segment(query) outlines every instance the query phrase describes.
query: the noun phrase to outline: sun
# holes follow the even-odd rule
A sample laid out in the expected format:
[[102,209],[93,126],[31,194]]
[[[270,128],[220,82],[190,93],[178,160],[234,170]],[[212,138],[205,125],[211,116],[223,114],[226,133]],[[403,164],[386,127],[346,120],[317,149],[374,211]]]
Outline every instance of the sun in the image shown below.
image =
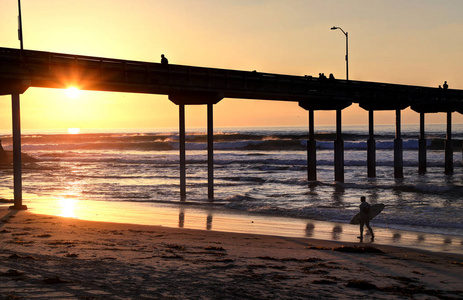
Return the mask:
[[74,99],[79,97],[81,93],[81,90],[76,87],[73,86],[68,88],[65,91],[66,95],[70,98]]
[[68,134],[79,134],[80,132],[80,128],[68,128]]
[[68,198],[62,198],[60,199],[59,200],[59,205],[61,209],[61,213],[60,216],[74,218],[76,218],[75,211],[77,200]]

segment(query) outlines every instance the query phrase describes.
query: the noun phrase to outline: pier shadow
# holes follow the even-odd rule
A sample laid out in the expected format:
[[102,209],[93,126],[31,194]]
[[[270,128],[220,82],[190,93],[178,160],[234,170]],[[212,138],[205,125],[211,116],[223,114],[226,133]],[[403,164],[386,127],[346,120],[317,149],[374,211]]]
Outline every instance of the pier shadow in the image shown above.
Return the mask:
[[333,240],[339,240],[341,235],[343,231],[343,230],[342,226],[338,225],[336,225],[335,227],[334,225],[332,232],[332,236]]

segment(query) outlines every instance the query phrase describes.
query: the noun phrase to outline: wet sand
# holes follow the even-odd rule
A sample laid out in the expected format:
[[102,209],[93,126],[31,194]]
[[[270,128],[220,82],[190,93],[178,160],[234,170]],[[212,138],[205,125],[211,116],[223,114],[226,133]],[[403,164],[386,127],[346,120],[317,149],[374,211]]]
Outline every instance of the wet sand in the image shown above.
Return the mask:
[[458,299],[463,297],[463,255],[457,254],[433,252],[384,245],[352,243],[299,237],[286,237],[143,225],[89,221],[33,213],[29,211],[15,211],[2,208],[0,212],[0,299],[60,298],[75,299],[263,299],[354,298],[401,299],[410,297],[422,299]]
[[[29,211],[34,213],[70,217],[85,220],[160,226],[242,233],[285,236],[290,237],[305,237],[324,240],[332,240],[342,242],[358,242],[359,226],[355,225],[313,220],[251,214],[243,212],[228,210],[219,205],[199,206],[189,202],[175,203],[118,202],[81,200],[69,198],[38,197],[31,194],[26,194]],[[429,233],[417,232],[415,228],[406,231],[394,229],[392,223],[390,228],[381,228],[376,226],[376,220],[384,217],[381,213],[371,224],[375,232],[375,245],[391,245],[440,252],[463,254],[463,237],[456,235],[445,235],[438,233]],[[368,235],[364,241],[369,242]]]

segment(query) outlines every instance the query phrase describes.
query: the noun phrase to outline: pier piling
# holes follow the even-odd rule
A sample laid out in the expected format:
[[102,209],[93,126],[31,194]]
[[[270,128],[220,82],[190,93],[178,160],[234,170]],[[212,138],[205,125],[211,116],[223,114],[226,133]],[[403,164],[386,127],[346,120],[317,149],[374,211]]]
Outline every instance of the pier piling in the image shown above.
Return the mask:
[[185,105],[207,105],[207,154],[208,176],[208,200],[214,200],[214,177],[213,167],[214,163],[213,152],[213,105],[217,103],[223,98],[223,94],[214,92],[213,93],[193,91],[176,93],[169,94],[169,100],[179,106],[179,118],[180,160],[180,193],[181,199],[186,199],[186,176],[185,167],[186,163],[185,150]]
[[394,143],[394,177],[397,178],[403,178],[403,142],[401,136],[401,111],[400,109],[396,109],[396,133]]
[[13,158],[14,180],[14,205],[9,208],[20,210],[24,210],[28,207],[22,204],[22,176],[21,153],[21,138],[20,105],[20,94],[12,94],[12,114],[13,148]]
[[419,171],[418,169],[419,174],[425,174],[427,170],[427,160],[425,132],[425,114],[424,112],[420,112],[420,125],[419,146],[419,151],[418,155],[419,167]]
[[343,183],[344,181],[344,143],[342,137],[342,116],[341,118],[342,109],[336,109],[336,139],[334,143],[334,150],[335,172],[335,181]]
[[185,144],[186,140],[185,125],[185,104],[179,104],[179,140],[180,162],[180,198],[183,202],[186,198],[186,149]]
[[369,110],[369,138],[367,144],[367,175],[369,178],[376,177],[376,156],[375,154],[376,148],[374,136],[374,112],[373,110]]
[[207,105],[207,143],[208,171],[208,199],[213,201],[214,197],[214,177],[213,179],[214,174],[213,165],[214,167],[213,157],[214,153],[213,152],[213,104],[209,103]]
[[447,112],[447,132],[445,144],[445,174],[449,175],[453,174],[453,155],[452,134],[452,112]]
[[316,161],[316,144],[314,130],[314,110],[309,110],[309,138],[307,142],[307,152],[308,160],[307,158],[308,168],[308,181],[315,181],[317,180]]

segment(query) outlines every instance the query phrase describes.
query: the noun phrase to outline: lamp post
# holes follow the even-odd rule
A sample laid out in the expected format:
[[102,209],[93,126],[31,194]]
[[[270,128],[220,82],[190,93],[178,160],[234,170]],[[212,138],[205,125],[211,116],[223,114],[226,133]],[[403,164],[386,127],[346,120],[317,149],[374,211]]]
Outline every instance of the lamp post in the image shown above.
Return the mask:
[[341,30],[344,35],[345,35],[346,39],[346,54],[345,58],[346,62],[346,78],[347,82],[349,80],[348,73],[348,32],[345,32],[342,28],[334,26],[330,29],[332,30],[336,30],[337,29]]
[[[336,139],[334,142],[334,152],[335,174],[335,181],[344,182],[344,143],[342,137],[342,125],[341,116],[342,108],[338,108],[336,111]],[[346,63],[346,83],[349,79],[348,74],[348,33],[343,30],[343,29],[339,27],[333,26],[331,29],[332,30],[340,29],[346,37],[346,57],[345,55]]]
[[23,39],[22,22],[21,8],[21,4],[20,0],[18,0],[18,9],[19,13],[18,18],[18,38],[20,41],[20,49],[23,50]]

